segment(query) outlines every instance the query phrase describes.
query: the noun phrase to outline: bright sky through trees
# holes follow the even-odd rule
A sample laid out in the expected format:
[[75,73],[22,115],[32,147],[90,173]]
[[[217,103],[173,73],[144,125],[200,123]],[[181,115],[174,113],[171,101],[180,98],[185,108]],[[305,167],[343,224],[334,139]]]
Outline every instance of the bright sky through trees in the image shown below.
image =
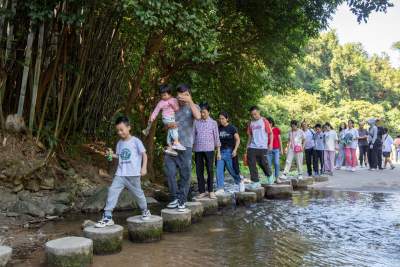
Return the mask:
[[389,8],[387,13],[372,13],[369,18],[367,23],[358,23],[355,16],[351,12],[348,6],[344,4],[339,7],[330,24],[330,29],[336,29],[341,44],[349,42],[360,42],[369,54],[375,53],[380,54],[384,52],[390,56],[392,64],[397,67],[400,67],[400,52],[396,51],[392,48],[393,43],[400,40],[400,32],[399,28],[400,22],[400,1],[394,1],[395,7]]

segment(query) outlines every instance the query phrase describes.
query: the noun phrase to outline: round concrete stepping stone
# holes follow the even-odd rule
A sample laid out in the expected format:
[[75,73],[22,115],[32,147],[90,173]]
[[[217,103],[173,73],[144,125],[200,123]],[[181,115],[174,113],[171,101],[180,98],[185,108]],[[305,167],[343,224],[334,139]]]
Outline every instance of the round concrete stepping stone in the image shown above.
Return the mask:
[[191,222],[194,223],[201,221],[204,212],[204,208],[201,202],[194,201],[196,202],[187,202],[185,203],[187,208],[190,210],[191,210]]
[[182,232],[188,230],[191,224],[191,210],[187,209],[183,211],[179,211],[176,209],[165,209],[161,210],[161,216],[163,220],[163,229],[168,232]]
[[264,186],[265,190],[265,197],[271,199],[280,199],[291,198],[291,197],[293,193],[293,189],[292,185],[284,184],[273,184],[271,185],[266,185]]
[[143,243],[153,242],[161,240],[163,231],[163,218],[159,216],[151,215],[148,220],[143,220],[141,215],[135,216],[127,218],[127,225],[128,229],[129,237],[132,242],[136,242]]
[[308,186],[313,184],[314,182],[314,178],[310,177],[308,177],[300,180],[296,179],[292,179],[292,181],[293,189],[298,190],[304,190],[308,188]]
[[49,241],[45,244],[46,258],[47,266],[54,267],[84,267],[92,265],[93,255],[93,241],[90,239],[82,237],[76,237],[72,236],[70,237],[66,237]]
[[7,246],[0,246],[0,267],[5,267],[10,260],[12,255],[12,248]]
[[314,176],[314,181],[317,182],[324,182],[329,181],[329,177],[325,176],[316,176],[315,178]]
[[264,187],[260,187],[258,188],[246,188],[245,192],[252,192],[256,193],[257,198],[257,202],[259,202],[263,201],[263,200],[265,196],[265,191]]
[[237,192],[236,194],[235,192],[236,202],[239,205],[248,205],[253,204],[257,202],[257,194],[254,192]]
[[202,203],[202,204],[204,208],[204,216],[213,215],[217,214],[218,210],[218,199],[202,198],[195,198],[194,197],[195,201]]
[[112,225],[114,226],[109,226],[102,228],[97,228],[93,226],[89,226],[84,228],[83,232],[85,237],[91,239],[93,242],[93,252],[99,255],[110,254],[119,252],[122,250],[123,232],[124,228],[119,225]]
[[223,192],[225,193],[218,194],[217,197],[219,207],[225,207],[231,205],[232,205],[232,199],[233,195],[231,193]]

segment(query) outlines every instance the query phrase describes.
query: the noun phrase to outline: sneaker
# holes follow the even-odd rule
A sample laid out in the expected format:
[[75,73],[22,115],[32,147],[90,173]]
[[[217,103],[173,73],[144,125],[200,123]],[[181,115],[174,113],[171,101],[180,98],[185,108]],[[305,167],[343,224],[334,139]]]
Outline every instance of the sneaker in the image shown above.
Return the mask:
[[95,227],[98,228],[103,228],[105,227],[114,225],[114,221],[113,221],[111,216],[103,216],[103,218],[95,224]]
[[356,170],[356,168],[354,167],[350,169],[352,170],[350,171],[355,172]]
[[172,145],[172,149],[183,151],[187,150],[186,149],[182,144],[178,143],[179,144]]
[[210,192],[209,194],[209,198],[212,199],[216,199],[217,198],[215,193],[214,192]]
[[239,185],[239,192],[244,192],[245,190],[245,185],[243,180],[242,179]]
[[261,187],[261,184],[258,182],[253,182],[251,185],[252,190],[253,189],[256,189]]
[[225,190],[224,192],[224,189],[218,189],[215,193],[215,195],[220,195],[224,194]]
[[178,153],[174,150],[172,148],[168,148],[164,151],[165,153],[165,154],[173,156],[178,156]]
[[281,180],[281,178],[277,178],[275,182],[277,184],[283,183],[285,181]]
[[286,174],[283,173],[283,174],[280,175],[282,176],[278,177],[282,180],[287,180],[287,178]]
[[170,202],[167,206],[168,209],[174,209],[178,207],[179,203],[179,202],[176,198],[174,201]]
[[142,211],[142,218],[140,219],[145,220],[149,220],[151,216],[151,215],[150,211],[146,209],[147,210]]
[[267,178],[269,186],[270,185],[275,183],[275,178],[272,174],[271,176]]
[[372,168],[370,168],[369,171],[376,171],[378,169]]
[[303,176],[302,175],[298,175],[298,180],[303,180]]
[[179,212],[183,212],[186,211],[186,207],[185,203],[179,203],[179,206],[178,204],[177,208]]
[[[233,193],[240,192],[240,185],[239,184],[235,184],[234,186],[233,184],[233,190],[232,188]],[[244,187],[244,184],[243,185]]]

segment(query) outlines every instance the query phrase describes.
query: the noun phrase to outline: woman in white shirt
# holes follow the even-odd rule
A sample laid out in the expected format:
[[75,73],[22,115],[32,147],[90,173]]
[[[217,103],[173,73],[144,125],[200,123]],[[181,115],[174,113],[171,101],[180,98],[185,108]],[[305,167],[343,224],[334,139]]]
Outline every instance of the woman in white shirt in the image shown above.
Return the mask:
[[287,155],[285,167],[283,173],[280,178],[285,179],[287,175],[290,170],[292,164],[293,158],[296,158],[296,163],[298,171],[298,178],[299,180],[303,179],[302,175],[303,169],[303,154],[304,148],[305,136],[304,132],[300,129],[298,129],[298,122],[295,120],[291,120],[291,129],[288,134],[288,142],[286,150]]
[[348,123],[348,127],[345,131],[344,141],[345,141],[344,147],[345,151],[346,165],[348,169],[354,172],[356,170],[357,162],[356,150],[358,145],[358,136],[359,138],[358,132],[354,127],[354,121],[349,119]]
[[393,138],[389,135],[388,130],[387,128],[384,128],[383,131],[384,134],[382,138],[383,142],[383,150],[382,148],[384,158],[385,158],[384,164],[384,168],[386,168],[388,162],[391,168],[392,169],[396,168],[395,167],[390,157],[391,155],[392,149],[394,142]]
[[332,128],[331,124],[327,122],[325,125],[326,132],[325,130],[324,135],[325,144],[324,157],[324,165],[325,173],[331,175],[333,175],[333,171],[334,167],[335,159],[336,148],[338,140],[338,136],[336,132]]

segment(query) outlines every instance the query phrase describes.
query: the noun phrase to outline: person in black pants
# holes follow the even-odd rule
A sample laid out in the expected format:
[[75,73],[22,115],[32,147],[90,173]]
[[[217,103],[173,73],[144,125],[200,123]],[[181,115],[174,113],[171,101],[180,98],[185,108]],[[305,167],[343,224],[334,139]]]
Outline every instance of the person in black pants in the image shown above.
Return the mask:
[[368,132],[368,141],[369,147],[368,154],[369,166],[369,170],[376,170],[378,166],[378,153],[379,145],[377,141],[378,135],[378,129],[376,125],[375,126],[376,121],[375,119],[371,119],[367,121],[370,126]]
[[303,121],[301,125],[301,127],[305,135],[305,154],[307,170],[308,175],[310,178],[313,174],[313,169],[316,176],[318,173],[318,167],[316,159],[315,146],[315,133],[313,129],[310,129],[305,121]]
[[378,128],[377,137],[377,163],[379,170],[383,170],[383,160],[382,162],[383,154],[382,150],[383,148],[383,139],[384,129],[383,127],[378,124],[380,124],[380,120],[378,118],[376,122],[377,124],[377,130]]
[[322,128],[321,124],[316,124],[315,127],[314,144],[315,142],[314,152],[315,150],[314,163],[315,168],[316,166],[316,171],[315,176],[321,176],[324,170],[324,142],[325,144],[324,133],[322,132]]
[[367,166],[367,154],[369,149],[368,138],[368,132],[365,128],[364,130],[365,123],[364,122],[360,122],[359,125],[358,133],[359,137],[358,139],[359,153],[359,157],[360,167],[364,167],[364,165]]

